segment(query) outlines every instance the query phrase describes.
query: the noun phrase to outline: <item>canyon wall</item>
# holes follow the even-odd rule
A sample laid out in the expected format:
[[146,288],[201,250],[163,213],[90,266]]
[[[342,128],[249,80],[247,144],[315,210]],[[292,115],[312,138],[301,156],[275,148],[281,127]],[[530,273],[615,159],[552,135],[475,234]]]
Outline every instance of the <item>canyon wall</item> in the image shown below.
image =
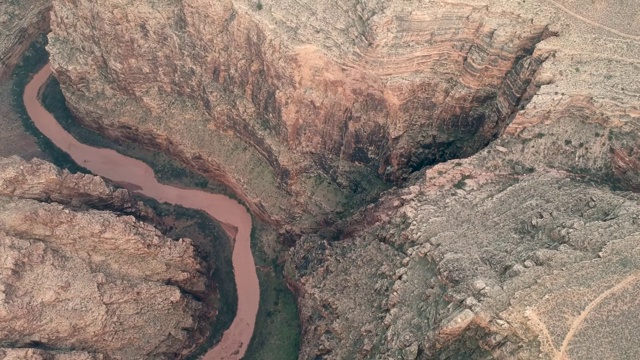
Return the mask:
[[495,138],[536,90],[532,80],[548,53],[535,51],[536,44],[554,34],[542,23],[534,23],[509,11],[490,11],[486,7],[462,4],[447,6],[430,2],[382,1],[221,1],[187,0],[129,2],[120,0],[102,2],[54,0],[49,50],[54,71],[61,84],[69,106],[82,123],[113,138],[130,140],[169,153],[201,173],[229,185],[260,217],[278,224],[294,224],[298,230],[313,228],[361,205],[385,187],[384,182],[403,182],[411,172],[439,161],[472,154]]
[[189,239],[171,240],[147,223],[140,222],[126,213],[149,214],[149,210],[134,201],[126,190],[112,188],[99,177],[62,171],[47,162],[37,159],[27,162],[17,157],[0,158],[0,245],[2,256],[0,260],[0,358],[71,359],[183,358],[204,340],[208,332],[208,319],[214,310],[205,299],[217,296],[207,275],[209,271]]
[[639,305],[635,299],[639,286],[640,192],[640,131],[640,32],[636,12],[627,10],[625,2],[529,1],[523,2],[491,2],[489,11],[513,11],[536,22],[546,23],[559,34],[537,44],[537,51],[551,53],[532,81],[540,87],[526,107],[518,111],[502,135],[486,148],[468,158],[439,164],[414,177],[406,186],[383,193],[380,201],[360,211],[335,233],[305,236],[292,251],[287,273],[298,296],[303,329],[301,359],[384,358],[413,359],[452,358],[477,359],[579,359],[634,358],[640,355],[634,336]]
[[51,9],[51,0],[8,0],[0,3],[0,81],[5,80],[10,74],[13,68],[19,61],[23,53],[38,34],[48,32],[49,28],[49,12]]

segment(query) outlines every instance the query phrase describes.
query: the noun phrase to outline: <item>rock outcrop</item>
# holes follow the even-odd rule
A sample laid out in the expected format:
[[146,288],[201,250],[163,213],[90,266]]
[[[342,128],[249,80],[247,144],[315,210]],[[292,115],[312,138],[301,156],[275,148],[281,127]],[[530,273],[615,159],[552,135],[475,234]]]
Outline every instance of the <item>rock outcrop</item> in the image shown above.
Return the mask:
[[5,80],[10,74],[14,66],[19,62],[22,55],[37,35],[49,31],[49,13],[51,9],[51,0],[21,0],[19,1],[2,1],[0,4],[0,81]]
[[414,177],[406,187],[385,193],[379,202],[362,210],[335,233],[304,237],[292,251],[288,271],[298,295],[304,332],[301,359],[379,358],[424,359],[440,358],[569,359],[634,358],[640,356],[633,334],[637,326],[630,320],[638,316],[637,296],[640,229],[638,130],[640,122],[640,69],[637,60],[640,48],[636,13],[624,10],[624,2],[525,1],[521,3],[493,2],[487,7],[495,12],[509,10],[545,23],[560,35],[539,43],[536,51],[552,53],[533,80],[541,88],[493,144],[469,158],[441,163]]
[[99,355],[78,351],[59,352],[53,351],[48,351],[39,349],[27,348],[14,349],[0,348],[0,359],[5,360],[101,360],[105,358]]
[[98,177],[61,171],[49,163],[35,159],[29,162],[14,157],[0,159],[0,264],[0,359],[103,359],[182,358],[202,342],[208,331],[207,320],[213,310],[203,300],[215,293],[207,277],[208,269],[189,239],[171,240],[153,227],[121,212],[132,213],[136,205],[127,191],[114,189]]
[[80,173],[73,174],[58,168],[47,162],[38,159],[28,162],[21,161],[14,157],[0,159],[0,195],[37,200],[41,202],[54,202],[75,207],[83,206],[100,209],[124,211],[136,211],[140,209],[127,190],[114,188],[106,183],[101,177]]
[[[428,172],[426,179],[408,188],[387,193],[379,203],[356,216],[345,238],[335,242],[316,236],[303,238],[292,252],[290,273],[298,293],[304,332],[301,359],[384,358],[404,359],[463,358],[555,358],[562,353],[575,359],[598,358],[624,358],[639,351],[626,319],[637,316],[638,306],[624,307],[625,299],[636,294],[637,265],[640,261],[640,204],[638,195],[628,192],[615,193],[564,173],[538,169],[532,174],[518,174],[512,171],[483,171],[468,160],[457,166],[437,166]],[[433,185],[434,177],[452,179],[445,185]]]
[[129,2],[121,0],[101,1],[54,1],[49,49],[53,68],[73,112],[83,124],[111,137],[128,140],[168,152],[196,170],[231,187],[261,218],[303,229],[317,227],[321,220],[355,208],[383,188],[381,181],[401,181],[414,170],[449,158],[470,155],[496,137],[535,91],[534,75],[549,53],[535,51],[536,44],[554,34],[543,23],[530,21],[512,12],[465,4],[445,6],[436,2],[408,1],[268,1],[228,0],[222,1],[186,0]]

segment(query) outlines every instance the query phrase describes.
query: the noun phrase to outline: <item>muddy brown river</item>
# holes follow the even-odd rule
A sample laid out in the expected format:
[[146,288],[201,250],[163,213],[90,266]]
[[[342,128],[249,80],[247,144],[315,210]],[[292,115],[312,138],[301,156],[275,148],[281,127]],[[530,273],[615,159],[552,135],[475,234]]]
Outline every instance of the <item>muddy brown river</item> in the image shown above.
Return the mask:
[[47,64],[33,78],[26,88],[24,94],[24,101],[27,111],[37,128],[57,146],[71,156],[76,163],[88,169],[95,174],[119,183],[125,183],[136,192],[160,201],[204,211],[224,225],[230,225],[238,229],[235,239],[232,260],[238,296],[237,314],[230,328],[224,332],[222,340],[204,355],[203,360],[236,359],[242,358],[252,337],[259,303],[259,286],[253,257],[250,246],[250,236],[252,224],[251,216],[243,206],[228,197],[192,189],[182,189],[162,184],[158,182],[152,169],[146,164],[140,161],[123,155],[113,150],[88,146],[79,142],[65,130],[41,104],[38,98],[39,91],[53,72]]

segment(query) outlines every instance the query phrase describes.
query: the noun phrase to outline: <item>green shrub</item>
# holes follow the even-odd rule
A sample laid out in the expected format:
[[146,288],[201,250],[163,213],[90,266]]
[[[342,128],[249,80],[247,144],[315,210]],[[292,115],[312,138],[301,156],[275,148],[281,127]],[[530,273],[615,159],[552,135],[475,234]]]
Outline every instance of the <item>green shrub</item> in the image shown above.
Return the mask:
[[12,80],[14,85],[12,91],[12,106],[16,114],[20,117],[25,130],[35,138],[37,144],[43,152],[49,155],[53,163],[59,167],[68,170],[73,173],[81,172],[86,173],[91,173],[85,168],[80,166],[65,152],[60,149],[38,130],[27,113],[23,99],[23,95],[25,88],[35,73],[41,69],[48,61],[48,54],[46,50],[47,40],[47,36],[41,33],[32,43],[22,56],[21,60],[12,73]]
[[468,175],[463,175],[461,179],[452,186],[457,189],[462,189],[467,185],[466,180],[472,178],[472,176]]

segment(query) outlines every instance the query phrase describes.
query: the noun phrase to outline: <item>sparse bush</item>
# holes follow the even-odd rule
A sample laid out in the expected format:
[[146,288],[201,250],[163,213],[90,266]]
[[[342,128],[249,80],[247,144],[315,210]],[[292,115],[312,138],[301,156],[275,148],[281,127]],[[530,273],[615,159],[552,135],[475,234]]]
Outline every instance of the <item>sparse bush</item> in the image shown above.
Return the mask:
[[461,179],[455,185],[454,183],[454,188],[459,189],[463,189],[466,185],[466,181]]
[[207,188],[209,183],[208,180],[204,179],[200,179],[202,180],[197,180],[195,183],[196,186],[202,188]]
[[452,186],[457,189],[462,189],[467,185],[466,180],[472,178],[472,176],[468,175],[463,175],[461,179]]

